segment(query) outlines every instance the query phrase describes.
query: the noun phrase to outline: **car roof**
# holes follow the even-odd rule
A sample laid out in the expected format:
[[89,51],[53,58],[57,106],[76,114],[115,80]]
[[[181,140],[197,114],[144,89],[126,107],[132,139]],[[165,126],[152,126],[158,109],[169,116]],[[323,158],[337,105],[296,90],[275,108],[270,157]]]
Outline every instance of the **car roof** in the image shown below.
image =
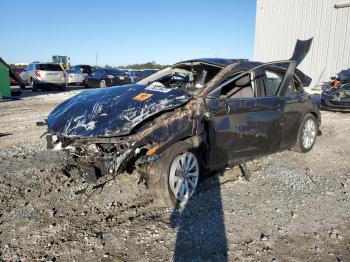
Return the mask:
[[235,59],[217,58],[198,58],[200,59],[195,59],[183,61],[175,64],[190,63],[204,63],[213,65],[221,67],[224,67],[231,64],[242,61],[248,61],[248,59]]

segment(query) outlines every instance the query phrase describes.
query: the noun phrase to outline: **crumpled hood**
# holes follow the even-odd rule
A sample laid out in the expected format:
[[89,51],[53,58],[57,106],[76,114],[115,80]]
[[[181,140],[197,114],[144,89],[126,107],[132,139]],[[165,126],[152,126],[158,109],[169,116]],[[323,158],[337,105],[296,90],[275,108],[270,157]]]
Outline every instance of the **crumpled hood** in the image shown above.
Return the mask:
[[192,97],[187,93],[178,89],[152,88],[152,86],[132,85],[89,90],[76,95],[60,104],[49,114],[47,123],[50,130],[56,134],[73,137],[104,137],[128,135],[134,127],[151,116],[160,112],[178,107],[188,101]]

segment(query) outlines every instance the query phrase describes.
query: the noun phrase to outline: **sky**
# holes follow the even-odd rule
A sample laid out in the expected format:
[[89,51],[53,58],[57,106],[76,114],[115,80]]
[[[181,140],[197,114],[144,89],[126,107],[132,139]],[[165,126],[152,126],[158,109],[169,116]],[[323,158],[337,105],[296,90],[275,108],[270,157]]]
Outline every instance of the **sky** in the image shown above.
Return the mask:
[[98,66],[109,65],[113,66],[124,65],[154,61],[161,64],[172,64],[183,60],[206,57],[241,58],[253,59],[256,0],[178,0],[174,1],[150,0],[117,1],[109,0],[90,1],[76,0],[43,1],[9,0],[0,0],[0,56],[9,64],[24,62],[40,61],[45,62],[51,61],[52,55],[68,55],[71,59],[71,64],[88,64],[95,65],[96,53]]

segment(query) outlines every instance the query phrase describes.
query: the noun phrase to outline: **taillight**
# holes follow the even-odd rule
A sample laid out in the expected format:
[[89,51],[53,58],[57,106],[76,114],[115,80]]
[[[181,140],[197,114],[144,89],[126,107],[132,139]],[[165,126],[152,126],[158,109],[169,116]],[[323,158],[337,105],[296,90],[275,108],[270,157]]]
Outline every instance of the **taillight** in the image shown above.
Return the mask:
[[41,77],[40,71],[38,70],[35,71],[35,76],[37,77]]

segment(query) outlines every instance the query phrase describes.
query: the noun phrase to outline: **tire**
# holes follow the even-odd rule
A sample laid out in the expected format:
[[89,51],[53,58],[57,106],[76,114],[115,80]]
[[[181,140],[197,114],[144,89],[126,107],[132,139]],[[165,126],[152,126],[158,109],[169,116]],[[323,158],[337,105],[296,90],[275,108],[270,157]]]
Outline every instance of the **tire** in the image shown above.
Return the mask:
[[32,91],[37,91],[38,90],[37,85],[32,77],[31,79],[30,77],[29,84],[32,88]]
[[84,88],[89,88],[87,81],[84,81],[83,84]]
[[105,88],[106,86],[105,80],[101,80],[100,84],[100,88]]
[[[164,151],[161,157],[157,160],[149,165],[147,169],[148,187],[151,193],[154,202],[157,206],[166,207],[174,207],[178,201],[182,204],[186,204],[195,191],[198,184],[200,171],[198,155],[190,144],[182,141],[179,141]],[[187,161],[189,168],[185,170],[180,166],[184,164],[183,159],[189,160]],[[176,197],[176,189],[178,193]],[[182,169],[181,173],[178,172]]]
[[318,124],[315,117],[311,114],[307,114],[302,121],[302,122],[299,128],[297,140],[295,145],[294,150],[301,153],[305,153],[310,151],[313,147],[315,143],[317,135],[318,128]]

